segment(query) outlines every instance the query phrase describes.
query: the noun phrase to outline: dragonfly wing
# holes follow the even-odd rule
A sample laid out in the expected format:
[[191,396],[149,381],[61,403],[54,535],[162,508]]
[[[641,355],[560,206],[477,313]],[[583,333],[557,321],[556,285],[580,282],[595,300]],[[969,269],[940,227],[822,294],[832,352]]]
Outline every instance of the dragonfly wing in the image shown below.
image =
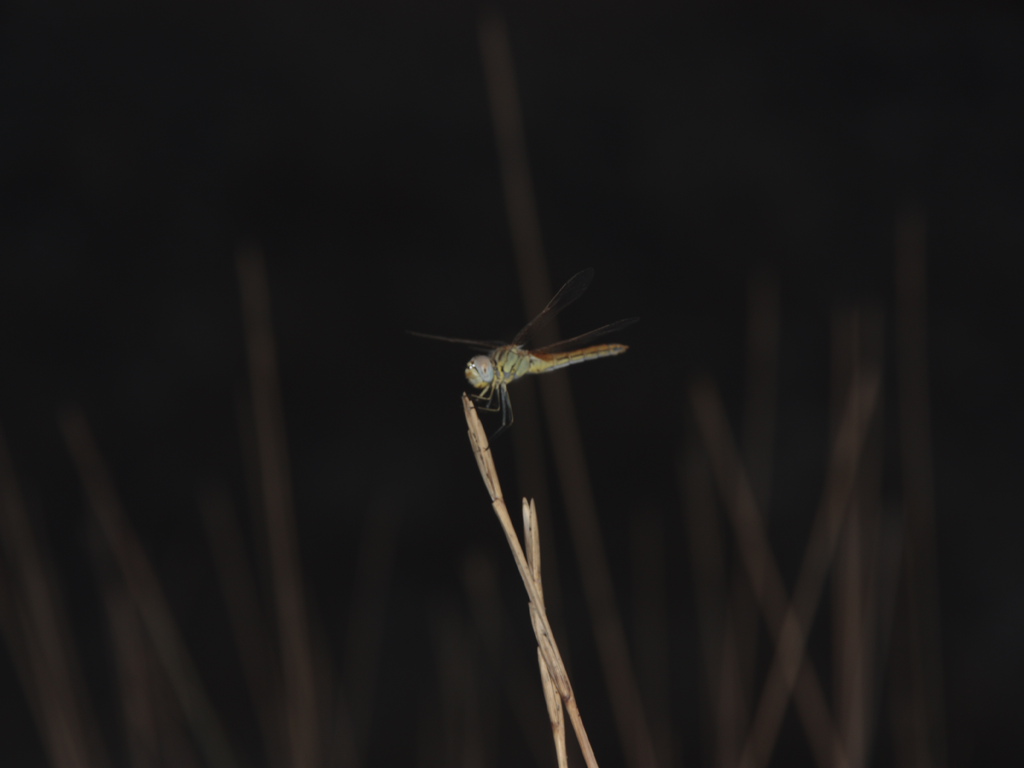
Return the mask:
[[548,303],[543,310],[520,331],[512,341],[513,345],[522,346],[526,343],[530,336],[549,324],[556,315],[578,299],[587,289],[593,277],[594,271],[591,267],[576,274],[568,280]]
[[472,340],[435,335],[412,331],[407,331],[409,335],[427,339],[459,344],[485,352],[490,352],[497,348],[505,345],[505,342],[501,341]]
[[595,340],[608,334],[616,332],[638,321],[638,317],[624,319],[611,323],[588,332],[533,351],[537,354],[549,354],[569,351],[588,346]]

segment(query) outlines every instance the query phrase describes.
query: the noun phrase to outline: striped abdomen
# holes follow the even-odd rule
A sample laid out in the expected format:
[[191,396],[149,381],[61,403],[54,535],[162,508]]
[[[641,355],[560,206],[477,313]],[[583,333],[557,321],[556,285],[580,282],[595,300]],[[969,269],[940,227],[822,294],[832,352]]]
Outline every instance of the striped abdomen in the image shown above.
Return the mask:
[[530,363],[527,373],[536,374],[552,371],[589,360],[618,355],[627,351],[629,346],[621,344],[601,344],[567,352],[548,353],[536,352],[529,353]]

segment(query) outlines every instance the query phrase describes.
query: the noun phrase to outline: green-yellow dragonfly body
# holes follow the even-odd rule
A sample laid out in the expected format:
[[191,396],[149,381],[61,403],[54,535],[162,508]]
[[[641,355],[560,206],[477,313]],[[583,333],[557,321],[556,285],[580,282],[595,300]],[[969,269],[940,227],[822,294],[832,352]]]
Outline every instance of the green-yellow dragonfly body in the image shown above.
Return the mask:
[[464,344],[486,352],[475,356],[467,363],[465,375],[470,385],[480,391],[473,394],[483,410],[502,411],[502,424],[495,434],[495,438],[513,423],[513,414],[507,390],[508,384],[526,375],[545,373],[589,360],[619,355],[629,350],[625,344],[589,344],[597,338],[619,330],[635,322],[639,318],[628,318],[604,326],[584,334],[534,350],[526,348],[530,337],[546,325],[560,312],[580,297],[593,279],[593,269],[587,269],[571,277],[537,316],[520,331],[510,343],[477,341],[417,333],[413,335],[439,340]]

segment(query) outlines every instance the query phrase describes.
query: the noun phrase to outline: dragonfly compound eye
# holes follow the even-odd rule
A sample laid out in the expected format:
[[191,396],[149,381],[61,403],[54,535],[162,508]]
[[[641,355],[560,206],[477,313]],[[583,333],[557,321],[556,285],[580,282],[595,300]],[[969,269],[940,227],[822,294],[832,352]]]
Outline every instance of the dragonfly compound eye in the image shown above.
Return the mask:
[[479,355],[472,358],[467,365],[465,373],[468,382],[475,388],[481,389],[487,386],[494,379],[494,370],[490,358],[484,355]]

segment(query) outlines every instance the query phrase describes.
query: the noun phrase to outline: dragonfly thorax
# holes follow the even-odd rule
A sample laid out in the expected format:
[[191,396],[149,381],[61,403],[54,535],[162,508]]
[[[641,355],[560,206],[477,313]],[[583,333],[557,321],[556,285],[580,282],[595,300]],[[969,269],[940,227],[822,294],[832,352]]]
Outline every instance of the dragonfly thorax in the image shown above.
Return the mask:
[[491,359],[485,355],[477,355],[471,359],[468,363],[465,371],[465,375],[470,385],[478,389],[483,389],[493,382],[495,373],[494,365]]

